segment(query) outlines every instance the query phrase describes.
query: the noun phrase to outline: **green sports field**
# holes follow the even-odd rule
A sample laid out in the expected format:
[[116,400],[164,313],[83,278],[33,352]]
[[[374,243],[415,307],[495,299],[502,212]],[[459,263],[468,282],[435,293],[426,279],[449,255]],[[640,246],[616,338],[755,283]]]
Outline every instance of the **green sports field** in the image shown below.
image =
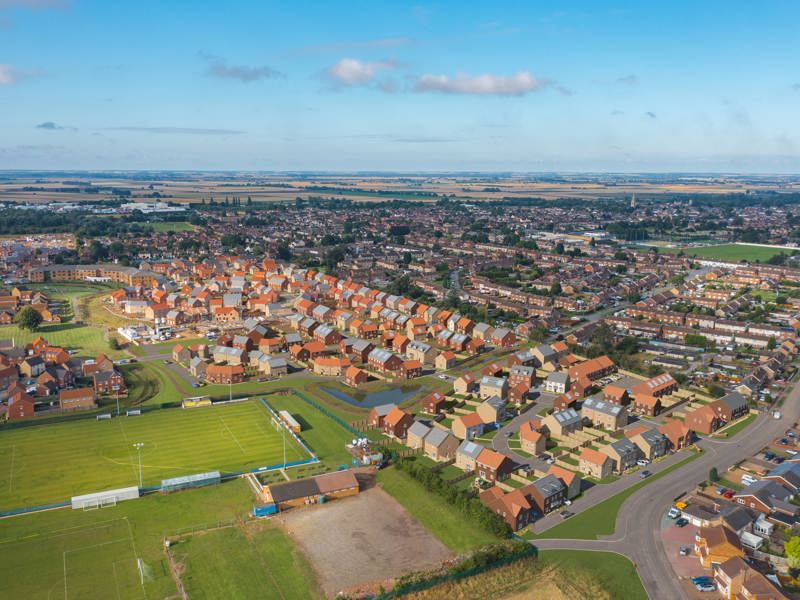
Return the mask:
[[[682,251],[686,255],[705,259],[738,262],[742,260],[746,260],[752,263],[757,261],[762,262],[766,262],[771,258],[780,253],[780,249],[757,246],[752,246],[737,244],[718,244],[714,245],[681,248],[673,247],[659,247],[660,251],[672,253],[676,254]],[[784,252],[788,255],[791,251],[786,249]]]
[[[269,412],[257,400],[238,403],[191,409],[171,409],[157,410],[138,416],[99,421],[88,419],[4,430],[0,436],[0,511],[68,500],[72,496],[110,489],[138,485],[138,461],[134,443],[144,443],[141,455],[144,487],[160,484],[161,479],[212,470],[234,472],[280,463],[284,460],[282,434],[273,426]],[[290,436],[286,435],[286,461],[302,460],[309,456]]]

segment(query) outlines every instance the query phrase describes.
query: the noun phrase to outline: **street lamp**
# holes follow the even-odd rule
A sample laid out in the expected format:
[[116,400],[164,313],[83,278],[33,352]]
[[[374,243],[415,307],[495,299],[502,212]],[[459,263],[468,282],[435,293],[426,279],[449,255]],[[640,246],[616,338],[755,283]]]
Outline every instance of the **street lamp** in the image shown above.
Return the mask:
[[133,444],[133,447],[137,449],[139,468],[139,487],[142,488],[142,471],[141,454],[141,450],[144,446],[144,443],[138,442]]

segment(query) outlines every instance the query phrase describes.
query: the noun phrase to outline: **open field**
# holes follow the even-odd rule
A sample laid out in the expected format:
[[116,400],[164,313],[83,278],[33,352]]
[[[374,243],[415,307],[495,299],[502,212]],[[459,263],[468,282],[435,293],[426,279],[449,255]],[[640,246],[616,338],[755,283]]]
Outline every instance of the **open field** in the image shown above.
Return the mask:
[[594,539],[602,535],[610,535],[614,533],[617,515],[623,503],[635,492],[642,487],[680,468],[687,463],[699,457],[699,452],[689,451],[689,456],[665,469],[643,480],[637,482],[626,489],[584,511],[577,514],[566,521],[538,535],[526,531],[522,537],[529,540],[544,539]]
[[35,338],[40,336],[44,338],[52,345],[62,347],[68,350],[75,350],[80,354],[85,356],[94,357],[101,353],[105,353],[108,357],[117,358],[123,356],[123,352],[111,350],[101,330],[90,326],[67,323],[43,325],[35,333],[20,329],[17,325],[0,326],[0,337],[7,339],[13,339],[18,344],[26,344],[32,342]]
[[176,221],[172,222],[166,221],[168,222],[154,222],[150,224],[155,232],[184,232],[193,230],[193,226],[185,221]]
[[[63,600],[79,598],[113,598],[119,600],[136,600],[175,597],[176,587],[170,575],[163,547],[163,537],[190,528],[197,530],[214,526],[218,523],[243,518],[252,504],[252,494],[245,482],[239,479],[219,485],[168,495],[152,495],[94,511],[64,509],[5,519],[0,528],[0,551],[4,557],[0,564],[0,597],[39,600]],[[144,588],[136,564],[136,558],[143,560]]]
[[179,540],[171,546],[171,552],[180,572],[180,576],[188,596],[193,600],[232,598],[243,600],[301,600],[321,598],[311,567],[303,555],[297,550],[288,536],[271,521],[251,521],[212,531],[197,533]]
[[580,551],[547,550],[541,552],[537,558],[529,558],[466,578],[445,583],[426,590],[406,595],[407,600],[437,600],[442,597],[457,600],[571,600],[575,598],[593,598],[597,600],[646,600],[647,596],[633,565],[626,557],[612,553]]
[[[293,201],[298,197],[306,198],[319,196],[378,202],[400,199],[433,202],[443,195],[469,199],[538,198],[589,198],[630,197],[634,192],[639,197],[682,194],[713,194],[742,193],[744,186],[753,191],[779,190],[788,191],[796,187],[796,183],[770,177],[744,179],[733,176],[680,176],[667,180],[645,176],[613,180],[593,178],[582,175],[513,175],[501,177],[491,174],[428,175],[407,173],[394,175],[340,174],[309,174],[302,178],[292,174],[240,172],[223,177],[213,173],[200,173],[149,179],[145,182],[124,177],[107,175],[98,180],[72,173],[70,178],[103,188],[90,194],[74,189],[64,189],[62,176],[58,174],[33,178],[22,172],[12,173],[0,184],[0,201],[13,200],[26,203],[39,203],[47,201],[72,202],[108,200],[124,189],[140,200],[143,195],[157,191],[164,202],[200,202],[213,197],[217,202],[224,202],[226,197],[238,197],[256,202]],[[35,186],[35,192],[25,186]]]
[[393,498],[381,489],[372,487],[356,496],[334,501],[320,509],[288,511],[281,516],[291,536],[299,544],[314,566],[326,595],[332,597],[342,590],[399,576],[407,572],[434,568],[451,555],[448,549],[421,525]]
[[[779,254],[781,250],[774,248],[734,244],[720,244],[705,246],[680,248],[676,247],[660,247],[660,251],[672,253],[676,254],[682,251],[685,255],[712,260],[719,260],[737,262],[744,260],[751,262],[766,262],[774,256]],[[791,251],[785,250],[784,252],[788,255]]]
[[[212,470],[234,472],[283,462],[283,445],[281,433],[276,431],[265,408],[254,401],[195,409],[172,409],[152,411],[136,417],[121,417],[103,421],[87,419],[4,430],[0,439],[0,509],[10,509],[68,500],[71,496],[138,484],[138,458],[132,443],[145,443],[141,455],[144,487],[160,483],[160,479]],[[286,436],[287,461],[306,459],[308,455],[290,436]]]
[[465,516],[453,506],[449,505],[437,496],[429,492],[415,480],[392,467],[379,471],[377,479],[381,487],[405,507],[408,511],[446,546],[453,551],[459,552],[495,542],[499,539],[473,523],[465,522]]

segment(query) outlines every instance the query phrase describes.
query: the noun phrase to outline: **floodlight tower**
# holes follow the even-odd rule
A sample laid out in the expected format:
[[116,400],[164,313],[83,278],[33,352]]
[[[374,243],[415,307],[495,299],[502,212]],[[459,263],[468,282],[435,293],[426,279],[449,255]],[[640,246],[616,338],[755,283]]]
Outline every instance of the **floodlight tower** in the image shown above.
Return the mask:
[[142,471],[141,454],[141,450],[144,446],[144,443],[138,442],[133,444],[133,447],[137,450],[139,469],[139,487],[142,488]]

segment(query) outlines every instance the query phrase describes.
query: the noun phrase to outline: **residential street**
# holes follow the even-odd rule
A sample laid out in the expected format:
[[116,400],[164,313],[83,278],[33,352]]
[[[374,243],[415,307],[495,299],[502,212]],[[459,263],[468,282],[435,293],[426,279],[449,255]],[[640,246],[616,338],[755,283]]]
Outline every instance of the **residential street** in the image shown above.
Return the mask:
[[[760,415],[746,430],[730,440],[715,440],[703,439],[697,444],[705,450],[704,455],[681,468],[643,487],[624,502],[618,515],[614,535],[598,540],[538,540],[533,543],[541,549],[572,549],[613,551],[627,556],[634,562],[648,595],[655,600],[672,600],[686,596],[668,561],[660,539],[659,526],[661,517],[675,499],[692,488],[697,483],[706,479],[712,466],[722,472],[734,464],[756,453],[772,439],[780,435],[800,417],[800,385],[795,384],[782,407],[782,419],[776,420],[768,413]],[[561,521],[552,518],[547,527],[543,519],[537,531],[544,531]],[[574,513],[586,508],[578,501],[571,506]]]

